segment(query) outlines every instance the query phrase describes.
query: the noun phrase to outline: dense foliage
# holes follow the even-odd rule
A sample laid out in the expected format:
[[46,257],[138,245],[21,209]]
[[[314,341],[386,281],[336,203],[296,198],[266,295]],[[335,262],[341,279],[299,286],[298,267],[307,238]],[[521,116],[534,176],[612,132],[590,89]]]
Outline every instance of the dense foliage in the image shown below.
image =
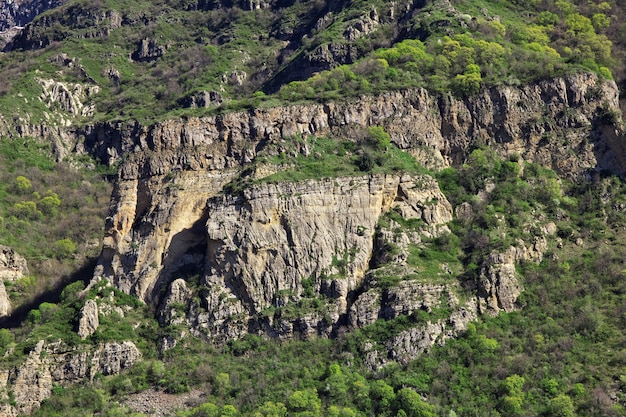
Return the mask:
[[106,212],[110,196],[111,188],[107,180],[107,170],[97,165],[88,157],[70,163],[56,163],[50,156],[50,149],[32,139],[12,139],[2,138],[0,144],[0,243],[11,247],[27,259],[31,275],[9,284],[8,291],[14,302],[20,303],[22,298],[29,299],[47,289],[53,288],[60,279],[66,279],[90,260],[98,256]]
[[[404,367],[393,363],[374,371],[365,366],[363,347],[370,343],[383,342],[396,332],[420,321],[436,320],[438,312],[413,314],[359,329],[335,340],[317,339],[304,341],[276,342],[251,335],[223,346],[211,346],[189,336],[173,349],[161,353],[156,349],[162,337],[181,333],[177,326],[161,327],[133,299],[116,292],[119,306],[133,306],[134,314],[109,319],[96,334],[79,344],[108,340],[134,340],[140,343],[146,359],[128,372],[112,378],[98,378],[90,385],[54,389],[54,396],[45,402],[37,415],[83,415],[88,411],[107,416],[129,414],[125,397],[153,386],[174,394],[198,389],[205,395],[179,416],[329,416],[433,416],[437,415],[578,416],[624,415],[624,351],[624,263],[626,247],[621,243],[626,217],[623,211],[624,190],[621,181],[611,177],[590,182],[568,183],[558,179],[551,171],[517,160],[500,160],[487,149],[476,149],[463,167],[445,170],[437,174],[444,190],[453,205],[470,204],[479,217],[472,221],[455,220],[451,227],[454,234],[421,247],[412,263],[426,266],[442,252],[447,263],[455,259],[463,271],[457,278],[466,283],[475,279],[475,266],[486,254],[532,236],[537,218],[557,223],[557,231],[541,264],[527,263],[520,268],[525,291],[519,301],[521,310],[491,318],[486,316],[470,326],[464,336],[436,348]],[[60,305],[41,305],[29,318],[35,332],[22,342],[7,340],[4,347],[18,343],[18,351],[27,350],[40,334],[55,332],[69,341],[77,309],[86,300],[75,298],[84,285],[77,283],[65,289]],[[103,285],[93,288],[86,298],[108,298],[112,289]],[[605,220],[599,220],[592,214],[604,210]],[[488,184],[496,184],[487,195],[483,193]],[[139,329],[130,324],[140,320],[143,324]]]
[[[4,114],[36,120],[44,120],[47,109],[37,99],[40,89],[36,78],[97,85],[100,91],[93,96],[97,119],[132,119],[147,120],[185,113],[203,113],[207,109],[187,109],[194,96],[203,91],[217,92],[221,98],[207,104],[210,111],[261,105],[269,106],[296,100],[321,100],[422,86],[438,93],[452,92],[460,96],[475,94],[484,87],[502,83],[515,85],[579,70],[595,71],[606,78],[623,78],[623,63],[619,59],[626,44],[626,28],[622,22],[623,10],[615,1],[454,1],[451,8],[443,1],[428,1],[405,16],[399,15],[411,2],[358,1],[354,2],[298,1],[275,7],[246,10],[236,7],[216,7],[215,2],[191,1],[72,1],[39,17],[24,35],[15,42],[14,51],[0,57],[1,82],[0,109]],[[75,61],[69,67],[65,58]]]
[[[159,351],[164,338],[180,338],[182,326],[161,326],[148,306],[103,284],[84,290],[91,271],[79,269],[98,253],[110,188],[106,171],[87,158],[57,163],[49,157],[49,148],[29,139],[1,139],[0,144],[0,243],[11,246],[28,259],[31,275],[6,286],[13,303],[30,308],[17,329],[0,329],[0,363],[7,365],[21,362],[40,339],[63,340],[72,347],[93,346],[106,341],[132,340],[140,347],[145,359],[126,373],[74,386],[57,386],[36,416],[132,415],[127,398],[151,387],[169,393],[202,392],[201,398],[178,412],[181,417],[220,416],[574,416],[617,416],[626,414],[626,300],[625,191],[621,179],[599,176],[571,184],[543,167],[515,158],[503,161],[488,149],[475,149],[464,165],[431,173],[455,209],[463,206],[465,214],[449,224],[452,233],[409,246],[408,265],[434,281],[453,279],[471,298],[483,259],[522,241],[530,244],[549,221],[557,227],[540,264],[524,263],[518,269],[524,288],[517,312],[482,317],[460,338],[435,347],[405,367],[395,363],[373,370],[366,364],[364,346],[379,346],[403,329],[445,317],[447,311],[418,311],[328,339],[280,342],[249,335],[220,347],[186,336],[171,350]],[[402,18],[391,18],[391,1],[309,1],[281,2],[281,7],[244,10],[237,6],[217,7],[214,1],[74,0],[40,17],[12,51],[0,56],[0,113],[16,125],[43,121],[63,123],[69,115],[40,101],[42,79],[99,86],[92,121],[119,119],[150,121],[165,117],[289,103],[301,100],[325,100],[418,87],[440,94],[473,95],[497,83],[516,85],[574,71],[594,71],[606,78],[624,78],[622,57],[626,44],[625,12],[618,1],[537,0],[455,1],[398,2],[423,5]],[[350,139],[293,137],[271,145],[226,191],[235,193],[254,183],[404,172],[425,173],[410,155],[391,144],[389,135],[376,125]],[[115,312],[100,317],[100,329],[83,341],[75,333],[80,308],[89,300],[114,300]],[[201,109],[186,109],[189,98],[202,91],[219,92],[223,100]],[[398,233],[420,229],[391,210],[379,225],[397,224]],[[378,275],[375,285],[383,291],[412,276]],[[311,298],[282,314],[295,318],[324,301]],[[329,50],[338,55],[307,73],[294,70],[325,57]],[[274,174],[259,179],[252,175],[258,166],[274,167]],[[371,33],[358,37],[352,29],[374,23]],[[138,51],[152,39],[154,56],[142,56]],[[46,290],[55,296],[43,302],[35,297]],[[75,115],[82,123],[92,116]],[[451,271],[442,275],[442,263]]]

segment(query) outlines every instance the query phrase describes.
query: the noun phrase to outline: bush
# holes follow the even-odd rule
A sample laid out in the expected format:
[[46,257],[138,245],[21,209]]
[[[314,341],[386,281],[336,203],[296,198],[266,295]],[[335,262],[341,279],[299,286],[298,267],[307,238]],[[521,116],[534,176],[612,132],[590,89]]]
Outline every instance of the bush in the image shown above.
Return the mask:
[[20,194],[25,194],[29,192],[32,188],[32,184],[30,180],[24,176],[18,176],[16,179],[16,191]]
[[19,219],[28,220],[38,220],[42,218],[42,213],[37,207],[37,203],[30,201],[16,202],[10,210],[10,214],[14,216]]
[[65,239],[57,240],[53,246],[53,252],[55,256],[60,259],[69,257],[75,253],[76,249],[76,244],[70,239]]
[[391,144],[391,140],[390,136],[382,127],[378,126],[369,127],[367,137],[368,142],[374,146],[376,150],[381,151],[387,151]]
[[49,191],[49,194],[39,200],[38,205],[44,215],[51,216],[57,216],[57,208],[61,205],[61,201],[57,194],[53,192]]

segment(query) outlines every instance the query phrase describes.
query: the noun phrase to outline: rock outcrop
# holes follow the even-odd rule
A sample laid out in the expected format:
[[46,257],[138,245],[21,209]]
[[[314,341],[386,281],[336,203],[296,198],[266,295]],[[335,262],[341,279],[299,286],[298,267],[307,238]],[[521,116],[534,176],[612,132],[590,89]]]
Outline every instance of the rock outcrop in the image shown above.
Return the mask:
[[0,371],[0,398],[7,400],[12,396],[15,406],[9,405],[0,410],[7,416],[25,415],[31,413],[42,401],[50,396],[54,384],[77,382],[86,379],[93,379],[97,374],[112,375],[129,368],[141,358],[141,353],[132,342],[117,342],[102,344],[94,348],[85,349],[68,347],[63,342],[47,343],[40,341],[29,354],[25,362],[8,370]]
[[131,58],[136,61],[146,62],[147,61],[153,61],[161,57],[165,54],[165,47],[158,44],[156,40],[146,38],[139,41],[137,45],[137,49],[131,54]]
[[[372,97],[328,103],[257,109],[243,112],[180,120],[170,120],[147,127],[136,124],[106,123],[79,129],[76,134],[86,139],[81,150],[94,154],[106,162],[119,161],[122,156],[139,152],[158,153],[140,159],[134,156],[125,165],[122,175],[126,179],[151,176],[159,173],[149,168],[157,168],[161,173],[185,169],[196,169],[199,162],[210,168],[240,167],[247,160],[251,160],[267,141],[299,135],[330,135],[348,138],[355,128],[377,125],[382,126],[391,136],[393,142],[403,149],[411,150],[428,166],[437,167],[461,164],[476,145],[488,145],[505,157],[517,155],[528,161],[541,163],[568,177],[576,177],[595,170],[607,170],[619,175],[625,174],[617,156],[622,154],[621,146],[614,138],[624,136],[619,126],[605,120],[606,112],[620,115],[618,90],[614,82],[599,79],[595,74],[581,73],[521,87],[501,86],[487,89],[479,95],[461,100],[452,96],[436,97],[423,90],[391,92]],[[197,160],[195,168],[185,165]]]
[[16,26],[22,27],[33,20],[37,15],[45,11],[60,6],[68,0],[9,0],[7,1],[3,1],[0,7],[0,32]]
[[[161,320],[170,323],[181,323],[180,305],[188,304],[194,292],[201,297],[201,313],[195,308],[190,309],[185,320],[196,332],[214,340],[238,337],[251,330],[291,338],[303,329],[313,333],[329,333],[349,307],[349,294],[362,283],[372,255],[376,225],[381,215],[393,208],[431,224],[437,224],[451,220],[451,207],[432,179],[428,176],[394,175],[381,175],[315,180],[294,183],[262,184],[245,190],[239,195],[211,195],[209,190],[205,190],[203,205],[198,203],[195,225],[185,230],[177,232],[161,256],[152,262],[162,261],[162,268],[110,277],[98,277],[113,280],[116,286],[153,303],[167,287],[166,295],[162,303]],[[324,296],[330,304],[319,311],[311,311],[308,317],[295,317],[291,320],[271,311],[308,298]],[[196,273],[201,292],[188,288],[183,279],[188,277]]]
[[11,309],[11,305],[8,294],[6,290],[5,282],[13,282],[29,274],[26,260],[22,256],[18,254],[11,248],[6,246],[0,245],[0,317],[4,317],[10,314]]
[[[495,315],[501,311],[508,312],[517,309],[516,300],[524,289],[517,278],[516,265],[521,261],[528,261],[540,263],[547,248],[547,242],[545,236],[537,236],[531,246],[527,248],[523,242],[519,241],[517,246],[512,246],[502,253],[493,253],[489,255],[482,265],[478,281],[478,289],[479,311],[483,314]],[[554,234],[554,223],[545,227],[546,234]]]
[[78,334],[83,340],[94,333],[97,329],[99,325],[98,306],[95,300],[88,300],[85,304],[80,311],[79,316],[79,321]]
[[65,83],[49,79],[36,78],[37,82],[42,86],[42,92],[40,99],[49,109],[54,110],[60,109],[75,116],[92,116],[94,111],[94,106],[87,100],[99,91],[99,87],[94,85],[88,85],[73,83]]
[[[379,263],[374,252],[374,228],[379,217],[393,206],[405,218],[417,217],[428,223],[444,226],[453,217],[451,208],[430,177],[408,180],[400,176],[344,178],[287,184],[256,185],[236,195],[222,189],[256,161],[257,155],[272,144],[285,152],[308,153],[306,147],[294,150],[289,147],[292,136],[326,135],[348,139],[372,125],[382,126],[391,136],[392,142],[432,168],[461,164],[476,144],[487,144],[503,157],[518,156],[547,166],[572,179],[605,168],[621,176],[623,167],[619,162],[623,144],[613,139],[621,135],[618,125],[609,124],[601,115],[608,111],[619,113],[616,85],[591,74],[578,74],[518,88],[506,86],[491,88],[472,98],[435,97],[420,89],[330,103],[256,109],[244,112],[161,122],[149,128],[138,124],[107,123],[82,129],[82,149],[112,163],[122,158],[105,232],[104,247],[93,281],[107,279],[120,289],[150,303],[177,298],[186,291],[171,295],[170,284],[176,279],[193,280],[212,290],[194,294],[203,301],[185,313],[177,309],[176,320],[183,318],[199,334],[228,338],[252,331],[286,336],[299,331],[327,334],[353,302],[347,295],[361,283],[367,269]],[[522,287],[509,278],[513,263],[499,262],[497,256],[482,269],[480,311],[510,311]],[[303,280],[310,280],[314,294],[326,296],[330,303],[305,320],[285,319],[283,306],[305,300]],[[419,244],[420,234],[405,232],[396,234],[389,230],[398,248],[397,262],[408,256],[407,245]],[[435,229],[421,231],[431,237],[446,231]],[[175,317],[164,312],[164,321]],[[267,311],[279,307],[279,315]],[[567,138],[566,147],[559,138]]]
[[38,15],[45,11],[60,6],[68,0],[7,0],[0,3],[0,51],[29,23]]

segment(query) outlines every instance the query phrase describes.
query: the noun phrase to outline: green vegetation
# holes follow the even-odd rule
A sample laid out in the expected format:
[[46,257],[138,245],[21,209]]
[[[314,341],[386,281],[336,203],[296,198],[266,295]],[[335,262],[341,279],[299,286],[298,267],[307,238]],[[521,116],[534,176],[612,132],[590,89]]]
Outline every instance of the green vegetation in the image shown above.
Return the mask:
[[[262,183],[294,182],[312,179],[360,176],[371,174],[385,174],[401,172],[416,173],[425,171],[412,155],[391,144],[390,137],[381,127],[375,126],[356,133],[356,138],[352,140],[310,136],[306,138],[297,136],[271,143],[258,153],[257,157],[247,169],[226,188],[226,192],[231,193],[238,192],[251,184]],[[261,176],[257,173],[267,171],[276,171],[268,175]]]
[[[405,254],[409,275],[384,269],[401,250],[393,241],[381,243],[381,273],[365,283],[384,296],[402,281],[419,280],[459,287],[459,298],[474,297],[484,260],[513,246],[530,248],[542,236],[548,248],[540,260],[521,262],[517,271],[524,288],[518,311],[480,318],[460,337],[434,347],[404,367],[390,359],[385,343],[405,330],[450,317],[449,307],[417,310],[358,329],[335,328],[331,339],[277,341],[251,335],[215,346],[189,335],[183,325],[159,325],[152,308],[102,282],[86,291],[84,281],[93,271],[83,267],[98,254],[110,190],[106,170],[86,157],[55,163],[49,146],[31,139],[0,139],[0,242],[27,257],[31,274],[5,286],[14,306],[34,305],[19,328],[0,330],[0,362],[7,367],[24,361],[40,340],[61,341],[78,350],[111,341],[132,340],[139,346],[145,360],[122,374],[66,387],[56,386],[35,416],[134,415],[124,402],[128,396],[152,387],[173,394],[202,391],[201,403],[188,404],[179,416],[390,416],[617,416],[626,414],[626,300],[626,187],[621,179],[601,175],[573,183],[540,166],[514,157],[504,161],[488,148],[475,148],[463,165],[431,173],[457,213],[448,233],[426,235],[422,219],[406,219],[393,210],[381,217],[377,232],[389,228],[397,236],[419,233],[421,242],[408,244]],[[37,19],[23,48],[0,56],[0,111],[7,126],[34,125],[45,120],[51,127],[68,117],[78,123],[134,119],[147,124],[171,116],[199,115],[311,100],[322,101],[417,87],[465,98],[496,84],[518,85],[578,71],[593,71],[606,79],[623,77],[626,30],[624,7],[616,1],[454,0],[450,9],[441,9],[438,1],[427,1],[414,12],[391,19],[392,1],[327,2],[322,0],[279,2],[285,6],[252,10],[217,5],[215,1],[73,0]],[[331,137],[292,137],[264,144],[256,159],[225,191],[235,193],[252,184],[395,173],[425,173],[411,155],[395,146],[380,126]],[[38,78],[98,86],[95,116],[68,116],[57,103],[47,106],[39,99],[43,90]],[[259,315],[292,322],[310,313],[329,314],[329,300],[316,296],[311,279],[304,279],[301,300],[264,310]],[[114,305],[100,313],[98,330],[83,341],[76,334],[79,312],[87,300]],[[207,108],[186,109],[193,96],[204,91],[219,92],[222,97]],[[334,253],[333,266],[343,276],[352,252]],[[376,6],[376,29],[362,36],[347,36],[373,19],[372,6]],[[39,301],[36,296],[66,285],[55,300]],[[200,295],[201,276],[181,273]],[[597,109],[604,122],[616,122],[618,115]],[[140,56],[140,44],[153,40],[147,56]],[[165,338],[178,341],[171,350],[161,350]],[[183,312],[188,307],[178,303],[172,307]]]
[[10,297],[16,306],[64,279],[90,259],[99,254],[104,219],[111,189],[105,177],[105,170],[89,161],[77,162],[73,168],[64,163],[57,163],[50,158],[50,149],[32,139],[4,139],[0,140],[0,164],[3,168],[0,175],[0,244],[10,246],[27,259],[32,277],[7,284]]
[[[404,367],[392,362],[374,371],[367,364],[365,350],[383,348],[390,338],[417,325],[448,318],[448,308],[436,308],[382,320],[333,340],[324,339],[278,342],[251,335],[224,345],[210,345],[192,337],[183,338],[174,349],[159,353],[157,346],[163,336],[181,334],[177,326],[160,327],[144,305],[102,283],[83,297],[77,297],[84,285],[79,282],[66,288],[59,304],[44,303],[30,313],[26,329],[15,335],[0,331],[0,347],[15,347],[13,355],[3,361],[14,361],[41,337],[64,338],[69,344],[90,344],[114,340],[133,340],[140,345],[146,360],[119,376],[97,378],[90,384],[56,389],[36,415],[83,415],[87,411],[110,417],[131,412],[121,403],[125,397],[153,386],[175,394],[199,388],[205,395],[201,403],[180,411],[179,416],[229,415],[252,416],[362,416],[501,415],[592,416],[624,414],[624,408],[608,396],[624,398],[623,303],[626,246],[621,243],[626,216],[620,208],[626,190],[620,180],[608,177],[597,182],[568,183],[557,178],[553,172],[515,159],[501,160],[487,149],[476,149],[461,168],[443,170],[438,174],[442,188],[454,206],[471,205],[472,217],[460,217],[450,225],[454,233],[424,241],[408,261],[415,266],[446,262],[459,268],[451,278],[471,283],[484,256],[516,242],[517,237],[529,242],[541,223],[554,221],[558,228],[541,263],[523,262],[519,270],[526,291],[520,296],[521,311],[485,317],[470,325],[464,336],[432,349]],[[73,332],[77,312],[86,299],[109,300],[111,292],[126,314],[101,316],[101,328],[83,342]],[[291,321],[310,309],[318,311],[325,306],[305,284],[306,298],[300,304],[265,312]],[[404,231],[419,231],[424,224],[414,220],[407,221],[392,211],[382,221],[386,228],[394,222]],[[598,222],[593,213],[604,211],[608,222]]]
[[440,11],[436,2],[420,10],[411,20],[412,32],[420,37],[404,39],[388,48],[376,49],[354,64],[341,66],[321,73],[303,81],[292,82],[281,89],[279,95],[283,100],[326,99],[419,87],[442,93],[450,92],[461,97],[477,94],[483,87],[500,84],[518,85],[579,70],[594,71],[606,78],[612,79],[610,68],[615,66],[611,53],[612,41],[603,33],[611,25],[611,19],[604,13],[593,13],[597,11],[611,11],[612,6],[606,2],[582,10],[592,15],[588,17],[580,13],[579,7],[564,1],[555,6],[550,2],[519,3],[512,1],[492,2],[460,1],[454,3],[459,13],[468,13],[456,15]]
[[[0,57],[0,113],[32,121],[58,118],[54,108],[49,109],[38,99],[42,88],[36,78],[97,85],[100,91],[91,98],[96,106],[95,120],[137,120],[147,123],[173,115],[199,115],[207,112],[239,110],[303,100],[326,100],[419,87],[441,94],[451,92],[461,97],[478,93],[482,88],[499,84],[516,85],[577,71],[594,71],[606,79],[621,73],[624,64],[614,58],[626,51],[626,33],[619,23],[625,13],[614,0],[583,3],[576,1],[452,1],[453,8],[445,11],[437,1],[429,1],[404,18],[389,19],[405,6],[381,1],[361,1],[336,4],[322,0],[299,1],[275,8],[244,10],[238,7],[217,7],[216,2],[180,1],[98,1],[74,0],[36,19],[28,36],[17,44],[32,51],[16,50]],[[203,91],[219,92],[223,99],[208,104],[209,109],[187,108],[193,97]],[[379,17],[372,33],[352,39],[348,34],[368,20],[374,7]],[[337,51],[337,64],[327,62],[326,50]],[[300,72],[303,67],[321,65],[317,73]],[[146,57],[139,54],[142,45],[148,45]],[[71,66],[59,57],[74,59]]]

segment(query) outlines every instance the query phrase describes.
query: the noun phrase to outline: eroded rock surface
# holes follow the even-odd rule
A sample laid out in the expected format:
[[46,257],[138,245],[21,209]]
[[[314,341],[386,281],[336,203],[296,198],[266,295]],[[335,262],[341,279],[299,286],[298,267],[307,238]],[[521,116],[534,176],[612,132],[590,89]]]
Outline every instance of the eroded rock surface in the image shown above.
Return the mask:
[[11,303],[5,286],[5,282],[13,282],[29,274],[26,260],[13,249],[6,246],[0,245],[0,318],[9,315],[11,310]]
[[21,415],[26,415],[32,412],[42,401],[50,396],[54,384],[61,384],[81,381],[85,379],[93,379],[97,374],[112,375],[129,368],[139,360],[142,355],[136,346],[131,342],[115,342],[102,344],[95,347],[83,348],[70,348],[61,341],[46,344],[42,339],[29,354],[25,362],[10,369],[0,372],[0,398],[7,400],[11,394],[15,401],[15,406],[5,406],[0,412],[4,412],[6,416]]
[[88,300],[85,304],[80,311],[79,316],[79,321],[78,334],[81,339],[85,339],[96,331],[99,325],[98,306],[95,300]]
[[[109,123],[84,128],[82,148],[112,163],[123,158],[107,218],[103,252],[93,282],[103,279],[147,302],[160,302],[165,309],[160,318],[186,322],[196,333],[224,339],[236,338],[249,331],[290,338],[294,333],[330,334],[337,322],[362,313],[349,314],[350,304],[364,314],[347,322],[358,326],[373,321],[381,304],[368,310],[365,303],[347,296],[361,284],[369,268],[391,262],[403,277],[416,272],[405,266],[411,245],[419,245],[423,237],[433,238],[447,232],[445,224],[453,218],[451,207],[431,177],[375,176],[313,180],[296,183],[254,185],[239,192],[222,190],[250,166],[269,144],[305,156],[311,153],[306,144],[298,149],[290,148],[291,137],[312,135],[350,138],[370,126],[382,126],[391,136],[392,142],[432,169],[461,164],[476,144],[487,144],[503,157],[516,156],[551,167],[565,176],[574,178],[602,168],[621,174],[618,156],[623,154],[619,126],[603,124],[599,113],[603,109],[619,112],[616,84],[603,81],[590,74],[578,74],[521,87],[493,87],[472,98],[435,97],[422,90],[391,92],[379,96],[321,104],[299,105],[161,122],[149,127],[137,124]],[[514,263],[543,251],[524,247],[525,256],[495,254],[481,268],[479,311],[511,311],[522,288],[514,277]],[[428,226],[420,230],[395,232],[393,224],[373,235],[379,217],[392,207],[405,219],[418,218]],[[302,317],[291,317],[285,307],[322,294],[329,302]],[[186,286],[201,302],[184,313],[173,300],[194,298],[179,285],[170,284],[179,279],[206,287],[203,293]],[[376,239],[392,242],[398,249],[390,258],[378,259]],[[255,178],[260,179],[273,169],[257,164]],[[471,207],[457,207],[457,214],[471,220]],[[365,291],[361,296],[375,301],[379,296]],[[568,147],[556,139],[567,138]]]

